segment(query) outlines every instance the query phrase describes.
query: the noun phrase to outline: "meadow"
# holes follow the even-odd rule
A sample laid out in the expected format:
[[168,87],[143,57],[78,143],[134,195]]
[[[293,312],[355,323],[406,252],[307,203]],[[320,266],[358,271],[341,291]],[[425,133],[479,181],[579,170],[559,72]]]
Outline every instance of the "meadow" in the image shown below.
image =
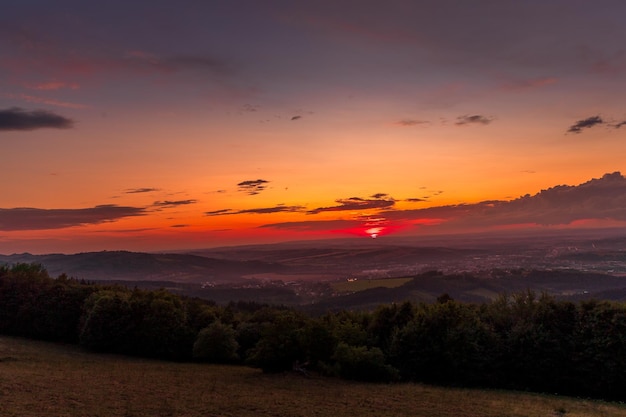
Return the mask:
[[114,355],[89,353],[74,345],[57,344],[4,336],[0,336],[0,414],[4,417],[79,417],[134,417],[177,416],[193,417],[258,416],[347,416],[401,416],[456,417],[460,416],[487,417],[544,417],[548,416],[607,417],[626,416],[626,407],[621,404],[528,393],[488,390],[445,388],[419,384],[367,384],[317,376],[305,377],[291,373],[264,374],[259,370],[246,367],[169,362]]

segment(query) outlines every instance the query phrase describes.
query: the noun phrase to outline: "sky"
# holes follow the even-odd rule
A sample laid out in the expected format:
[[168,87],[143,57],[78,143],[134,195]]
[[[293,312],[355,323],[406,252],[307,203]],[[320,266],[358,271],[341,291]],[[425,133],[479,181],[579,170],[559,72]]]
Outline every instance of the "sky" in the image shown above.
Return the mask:
[[385,0],[289,0],[149,0],[90,2],[78,0],[7,0],[0,15],[0,149],[2,161],[0,188],[0,253],[70,253],[100,250],[159,251],[341,237],[363,238],[510,229],[623,226],[626,219],[626,98],[626,2],[619,0]]

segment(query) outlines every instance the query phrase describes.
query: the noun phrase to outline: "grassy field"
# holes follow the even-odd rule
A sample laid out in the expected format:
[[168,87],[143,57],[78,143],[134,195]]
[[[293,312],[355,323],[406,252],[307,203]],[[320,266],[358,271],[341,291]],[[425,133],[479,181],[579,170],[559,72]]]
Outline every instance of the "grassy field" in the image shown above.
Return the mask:
[[58,345],[0,336],[0,417],[76,416],[103,417],[140,417],[179,416],[183,417],[252,416],[347,416],[475,417],[490,416],[496,417],[597,416],[626,416],[626,407],[618,404],[521,393],[462,389],[447,389],[415,384],[397,384],[383,385],[355,383],[319,377],[306,378],[292,374],[266,375],[257,370],[241,367],[173,363],[87,353],[74,346]]
[[390,278],[388,279],[359,279],[355,281],[342,281],[334,283],[331,285],[334,291],[341,293],[345,293],[356,292],[374,288],[384,287],[387,288],[395,288],[403,285],[414,278]]

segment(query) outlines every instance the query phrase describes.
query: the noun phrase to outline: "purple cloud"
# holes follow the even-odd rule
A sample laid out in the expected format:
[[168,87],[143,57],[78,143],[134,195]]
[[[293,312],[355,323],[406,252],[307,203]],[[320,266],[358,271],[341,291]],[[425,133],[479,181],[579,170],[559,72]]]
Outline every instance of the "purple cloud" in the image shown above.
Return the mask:
[[[353,197],[345,199],[339,199],[335,201],[340,204],[338,206],[321,207],[308,211],[307,214],[318,214],[322,212],[337,211],[368,210],[371,209],[380,209],[392,207],[395,203],[395,200],[391,199],[383,199],[379,198],[365,199],[357,197]],[[388,196],[385,194],[377,194],[374,196]]]
[[269,214],[283,212],[303,212],[306,207],[300,206],[292,206],[278,205],[274,207],[258,208],[239,210],[224,209],[215,211],[205,212],[205,215],[210,216],[232,215],[241,214]]
[[18,107],[14,107],[8,109],[0,110],[0,130],[11,131],[27,131],[44,128],[50,128],[65,129],[72,128],[74,123],[72,120],[51,112],[44,110],[27,111]]
[[232,209],[221,209],[220,210],[210,211],[203,213],[207,216],[216,216],[223,215],[234,214]]
[[191,199],[187,199],[189,200],[185,200],[169,201],[170,200],[162,201],[157,201],[153,203],[153,206],[163,208],[171,208],[183,205],[188,205],[197,203],[197,200]]
[[321,221],[305,221],[287,222],[268,224],[260,226],[258,228],[263,228],[284,229],[302,231],[324,231],[346,229],[364,224],[362,221],[352,220],[323,220]]
[[604,123],[603,119],[599,116],[593,116],[578,121],[568,128],[567,133],[571,133],[580,134],[583,129],[587,129]]
[[243,192],[249,195],[257,195],[262,191],[266,189],[267,185],[266,185],[269,181],[261,179],[251,180],[243,181],[237,184],[240,192]]
[[[526,195],[510,201],[495,200],[469,204],[463,204],[404,210],[383,210],[377,213],[391,223],[402,224],[426,225],[443,230],[461,230],[475,228],[505,227],[517,225],[560,226],[592,220],[606,220],[626,222],[626,179],[618,171],[576,186],[560,185],[542,191],[533,196]],[[358,221],[339,220],[335,221],[306,221],[269,224],[262,226],[269,228],[304,230],[329,230],[347,228],[358,225]],[[312,214],[323,211],[355,210],[367,208],[377,208],[375,201],[387,202],[390,209],[395,201],[381,200],[348,199],[337,201],[342,203],[338,206],[317,209],[308,212]]]
[[454,124],[461,126],[461,125],[478,124],[486,125],[492,122],[493,119],[482,115],[465,115],[457,117],[457,122]]
[[74,209],[50,209],[28,208],[18,208],[0,209],[0,230],[8,231],[27,230],[38,230],[55,229],[93,224],[98,224],[106,222],[112,222],[126,217],[139,216],[145,215],[146,212],[144,208],[112,205],[100,205],[92,208]]
[[148,193],[149,192],[161,191],[159,190],[161,189],[144,187],[144,188],[127,189],[125,192],[127,194]]
[[394,123],[395,125],[404,127],[408,127],[412,126],[429,124],[430,122],[429,121],[412,119],[403,119]]

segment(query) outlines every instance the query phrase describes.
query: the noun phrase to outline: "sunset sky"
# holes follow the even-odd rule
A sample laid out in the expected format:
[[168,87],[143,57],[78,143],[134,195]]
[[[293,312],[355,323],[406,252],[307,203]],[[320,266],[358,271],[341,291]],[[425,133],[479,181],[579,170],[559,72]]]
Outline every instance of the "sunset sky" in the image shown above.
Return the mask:
[[[0,145],[2,161],[0,188],[0,253],[41,253],[123,249],[149,251],[353,236],[361,238],[528,227],[560,227],[626,224],[626,179],[616,172],[626,173],[626,4],[621,0],[428,0],[345,1],[215,0],[54,1],[7,0],[0,11]],[[562,184],[552,194],[539,192]]]

